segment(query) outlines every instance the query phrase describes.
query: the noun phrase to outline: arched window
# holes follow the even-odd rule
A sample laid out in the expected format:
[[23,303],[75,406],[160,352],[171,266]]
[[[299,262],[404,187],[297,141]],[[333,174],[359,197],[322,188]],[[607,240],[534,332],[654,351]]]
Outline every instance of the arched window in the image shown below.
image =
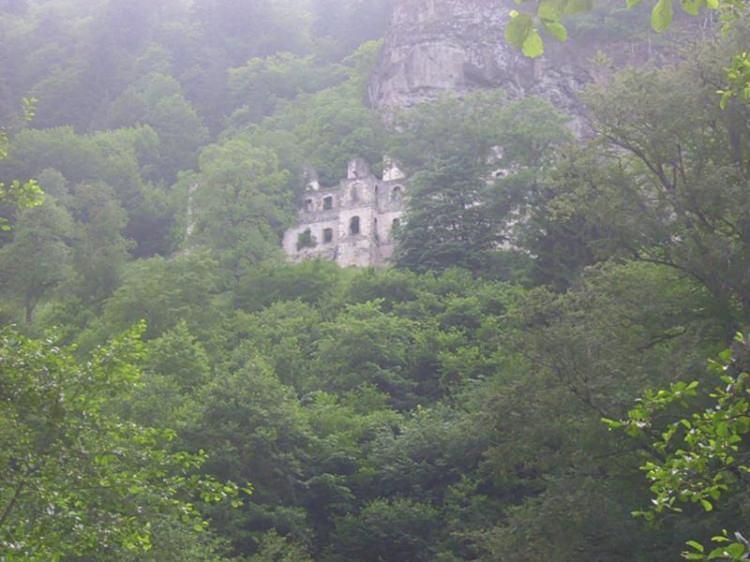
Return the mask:
[[328,196],[324,198],[323,203],[323,209],[325,210],[329,210],[333,209],[333,198],[332,196]]
[[392,230],[397,230],[400,226],[400,219],[398,218],[394,218],[392,222]]
[[360,218],[357,216],[353,216],[350,220],[349,230],[351,235],[356,235],[360,233]]
[[400,201],[402,196],[402,188],[399,186],[397,186],[392,189],[391,194],[391,201],[396,202]]
[[313,200],[311,199],[306,199],[305,201],[304,208],[305,206],[305,211],[310,212],[313,210]]

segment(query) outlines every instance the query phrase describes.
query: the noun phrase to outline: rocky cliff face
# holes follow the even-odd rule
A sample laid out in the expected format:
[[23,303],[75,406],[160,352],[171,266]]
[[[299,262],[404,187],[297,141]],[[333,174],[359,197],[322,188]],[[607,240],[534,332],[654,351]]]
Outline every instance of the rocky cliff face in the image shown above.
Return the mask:
[[576,103],[574,93],[587,79],[585,73],[569,68],[545,69],[544,61],[528,59],[504,43],[503,34],[509,11],[514,8],[512,0],[398,0],[395,5],[391,25],[376,68],[371,80],[369,94],[372,105],[386,112],[400,108],[407,108],[424,101],[435,99],[439,94],[446,91],[461,94],[484,88],[504,88],[512,98],[527,94],[540,93],[565,108]]
[[[387,115],[398,109],[408,108],[424,101],[433,100],[443,92],[451,92],[459,95],[483,88],[503,88],[512,99],[528,95],[539,95],[560,109],[578,118],[584,113],[576,94],[600,72],[590,60],[598,49],[610,55],[615,66],[640,63],[647,59],[655,60],[655,52],[650,41],[604,37],[593,41],[589,38],[572,40],[562,45],[551,39],[547,40],[545,55],[535,60],[528,59],[504,42],[504,29],[511,11],[515,6],[514,0],[396,0],[390,27],[369,86],[370,104]],[[647,32],[649,23],[645,20],[632,28]],[[575,119],[574,128],[580,128],[580,119]]]
[[495,86],[510,81],[515,88],[517,82],[532,71],[532,64],[500,45],[500,41],[492,38],[501,38],[507,16],[497,0],[400,0],[395,3],[391,24],[370,87],[370,99],[374,106],[383,109],[408,107],[433,98],[443,91],[466,92],[480,87]]

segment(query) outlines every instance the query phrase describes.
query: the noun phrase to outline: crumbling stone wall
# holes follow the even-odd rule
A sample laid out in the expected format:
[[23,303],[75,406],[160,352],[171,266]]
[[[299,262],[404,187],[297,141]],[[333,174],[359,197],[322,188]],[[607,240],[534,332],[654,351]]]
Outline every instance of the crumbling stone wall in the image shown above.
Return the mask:
[[347,177],[333,187],[322,187],[312,173],[308,175],[308,183],[298,214],[298,224],[284,232],[283,248],[291,260],[296,261],[318,258],[334,261],[342,266],[385,266],[392,257],[396,245],[393,234],[394,226],[400,224],[405,208],[406,186],[404,175],[392,163],[387,163],[382,179],[376,177],[362,159],[355,159],[348,166]]

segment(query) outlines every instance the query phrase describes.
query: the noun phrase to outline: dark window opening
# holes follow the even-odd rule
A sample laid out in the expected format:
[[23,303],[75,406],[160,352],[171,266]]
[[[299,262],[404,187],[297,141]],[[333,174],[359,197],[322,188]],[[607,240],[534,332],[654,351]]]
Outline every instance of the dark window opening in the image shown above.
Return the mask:
[[313,200],[311,199],[306,199],[305,202],[305,209],[308,213],[309,212],[313,210]]
[[360,218],[357,216],[351,218],[350,223],[350,234],[355,235],[359,234],[360,232]]
[[392,222],[392,230],[397,230],[400,226],[400,219],[398,218],[394,218]]
[[333,240],[333,229],[329,228],[325,228],[323,232],[323,237],[324,243],[331,243]]
[[396,185],[391,192],[391,201],[395,202],[400,201],[402,193],[401,187],[397,186]]
[[314,237],[312,235],[310,229],[307,229],[298,235],[297,247],[298,252],[304,248],[312,248],[316,246],[316,242]]
[[328,196],[324,198],[323,202],[323,206],[324,210],[331,210],[333,207],[333,198],[332,196]]

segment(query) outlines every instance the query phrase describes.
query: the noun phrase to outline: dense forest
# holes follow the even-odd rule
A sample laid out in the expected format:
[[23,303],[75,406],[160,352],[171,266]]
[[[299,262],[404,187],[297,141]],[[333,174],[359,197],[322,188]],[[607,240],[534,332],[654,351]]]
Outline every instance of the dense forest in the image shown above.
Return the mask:
[[[750,25],[743,0],[722,0],[707,32],[671,35],[667,56],[632,67],[619,68],[601,52],[588,52],[600,71],[580,94],[582,112],[572,116],[548,100],[489,89],[459,97],[447,95],[385,119],[367,100],[367,88],[395,0],[1,0],[0,13],[0,561],[492,562],[648,562],[750,559],[750,338],[750,199],[750,56]],[[293,224],[309,166],[330,186],[358,156],[377,170],[386,156],[397,159],[409,178],[408,206],[392,267],[346,269],[324,260],[288,263],[279,238]],[[569,17],[570,42],[587,35],[640,38],[651,34],[646,20],[609,4]],[[548,44],[561,34],[555,19],[546,19]],[[697,12],[705,3],[685,0],[686,12]],[[659,0],[655,14],[664,18],[667,0]]]

